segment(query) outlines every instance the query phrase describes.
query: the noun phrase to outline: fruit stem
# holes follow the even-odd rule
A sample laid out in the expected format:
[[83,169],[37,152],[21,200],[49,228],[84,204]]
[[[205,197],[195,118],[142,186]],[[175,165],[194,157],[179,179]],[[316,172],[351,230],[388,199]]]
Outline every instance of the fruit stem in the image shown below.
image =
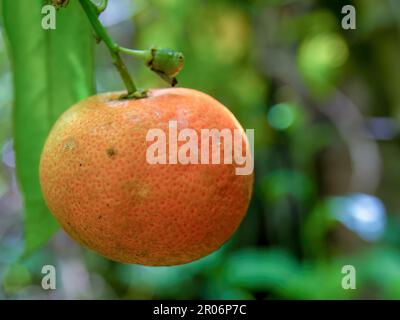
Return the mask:
[[[121,58],[119,54],[119,47],[110,37],[105,29],[100,22],[98,16],[99,11],[98,7],[89,0],[79,0],[79,1],[89,20],[97,36],[105,43],[109,50],[113,60],[113,63],[117,69],[126,87],[128,93],[128,97],[133,96],[138,91],[132,79],[129,74],[126,66]],[[107,0],[102,3],[105,7],[99,9],[104,10],[107,3]]]
[[149,59],[151,59],[152,56],[150,50],[139,50],[131,49],[123,47],[120,47],[118,48],[120,52],[125,54],[130,55],[143,60],[145,61]]

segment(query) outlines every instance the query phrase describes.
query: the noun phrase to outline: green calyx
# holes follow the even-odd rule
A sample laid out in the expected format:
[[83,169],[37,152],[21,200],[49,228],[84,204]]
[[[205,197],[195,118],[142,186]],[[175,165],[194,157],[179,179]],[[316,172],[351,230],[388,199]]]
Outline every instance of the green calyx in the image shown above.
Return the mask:
[[146,89],[138,89],[134,92],[129,94],[129,93],[122,94],[122,95],[118,98],[122,100],[129,99],[140,99],[147,98],[148,96],[148,90]]

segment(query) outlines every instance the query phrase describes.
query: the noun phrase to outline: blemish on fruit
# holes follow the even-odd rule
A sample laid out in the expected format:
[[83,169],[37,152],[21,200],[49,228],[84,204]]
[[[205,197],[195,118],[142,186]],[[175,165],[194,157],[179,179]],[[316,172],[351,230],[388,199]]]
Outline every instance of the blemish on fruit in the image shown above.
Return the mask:
[[141,251],[137,253],[136,256],[139,257],[144,257],[148,256],[148,253],[145,251]]
[[76,140],[73,138],[68,138],[63,144],[63,151],[67,151],[72,150],[76,147]]
[[134,202],[138,202],[142,201],[147,198],[150,193],[150,188],[139,181],[135,178],[132,178],[124,187],[124,188]]
[[116,150],[113,148],[108,148],[106,151],[106,152],[108,156],[108,157],[112,159],[115,158],[116,154]]
[[148,195],[150,191],[148,187],[146,186],[142,187],[138,192],[137,195],[141,198],[146,198]]

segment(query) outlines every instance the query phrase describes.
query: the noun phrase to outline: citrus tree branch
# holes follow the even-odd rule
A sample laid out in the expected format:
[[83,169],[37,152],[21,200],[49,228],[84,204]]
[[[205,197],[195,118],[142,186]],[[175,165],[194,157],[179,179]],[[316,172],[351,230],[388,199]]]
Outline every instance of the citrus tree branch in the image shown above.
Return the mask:
[[[126,87],[129,97],[136,93],[137,89],[132,79],[129,74],[126,66],[122,60],[119,54],[119,47],[110,37],[105,29],[100,22],[98,16],[98,7],[89,0],[79,0],[79,1],[89,20],[96,34],[105,44],[109,50],[112,57],[113,63],[117,69]],[[103,1],[104,8],[108,1]]]
[[107,6],[108,0],[103,0],[97,4],[90,0],[79,0],[79,1],[89,20],[93,28],[98,41],[103,41],[109,50],[114,64],[118,71],[126,87],[128,98],[142,98],[146,96],[146,90],[138,90],[129,74],[126,66],[120,56],[120,52],[142,60],[147,67],[172,86],[176,86],[177,82],[176,77],[183,67],[184,61],[184,57],[182,53],[168,48],[151,48],[147,50],[138,50],[125,48],[120,46],[112,40],[105,29],[100,22],[98,16]]

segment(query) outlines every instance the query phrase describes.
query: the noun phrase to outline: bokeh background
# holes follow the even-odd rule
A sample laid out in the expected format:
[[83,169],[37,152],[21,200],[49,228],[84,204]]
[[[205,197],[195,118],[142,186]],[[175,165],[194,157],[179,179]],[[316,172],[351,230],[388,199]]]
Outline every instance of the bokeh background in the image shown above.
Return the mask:
[[[147,48],[153,45],[175,48],[184,52],[187,64],[178,78],[180,86],[194,88],[212,95],[230,108],[245,128],[255,128],[255,190],[248,214],[234,238],[216,253],[193,263],[175,267],[148,267],[115,263],[77,245],[60,230],[46,243],[23,259],[19,259],[24,249],[23,194],[19,191],[13,148],[13,76],[5,39],[4,27],[0,24],[0,299],[195,299],[399,299],[400,293],[400,2],[396,0],[360,0],[356,1],[306,0],[111,0],[101,19],[113,38],[124,47]],[[122,89],[122,85],[103,43],[95,47],[96,90],[100,92]],[[157,87],[166,85],[141,64],[128,58],[127,63],[140,87]],[[57,290],[46,291],[41,288],[41,269],[44,264],[53,264],[57,271]],[[347,4],[355,5],[357,15],[357,30],[343,30],[341,8]],[[352,264],[357,272],[357,290],[342,290],[342,266]]]

